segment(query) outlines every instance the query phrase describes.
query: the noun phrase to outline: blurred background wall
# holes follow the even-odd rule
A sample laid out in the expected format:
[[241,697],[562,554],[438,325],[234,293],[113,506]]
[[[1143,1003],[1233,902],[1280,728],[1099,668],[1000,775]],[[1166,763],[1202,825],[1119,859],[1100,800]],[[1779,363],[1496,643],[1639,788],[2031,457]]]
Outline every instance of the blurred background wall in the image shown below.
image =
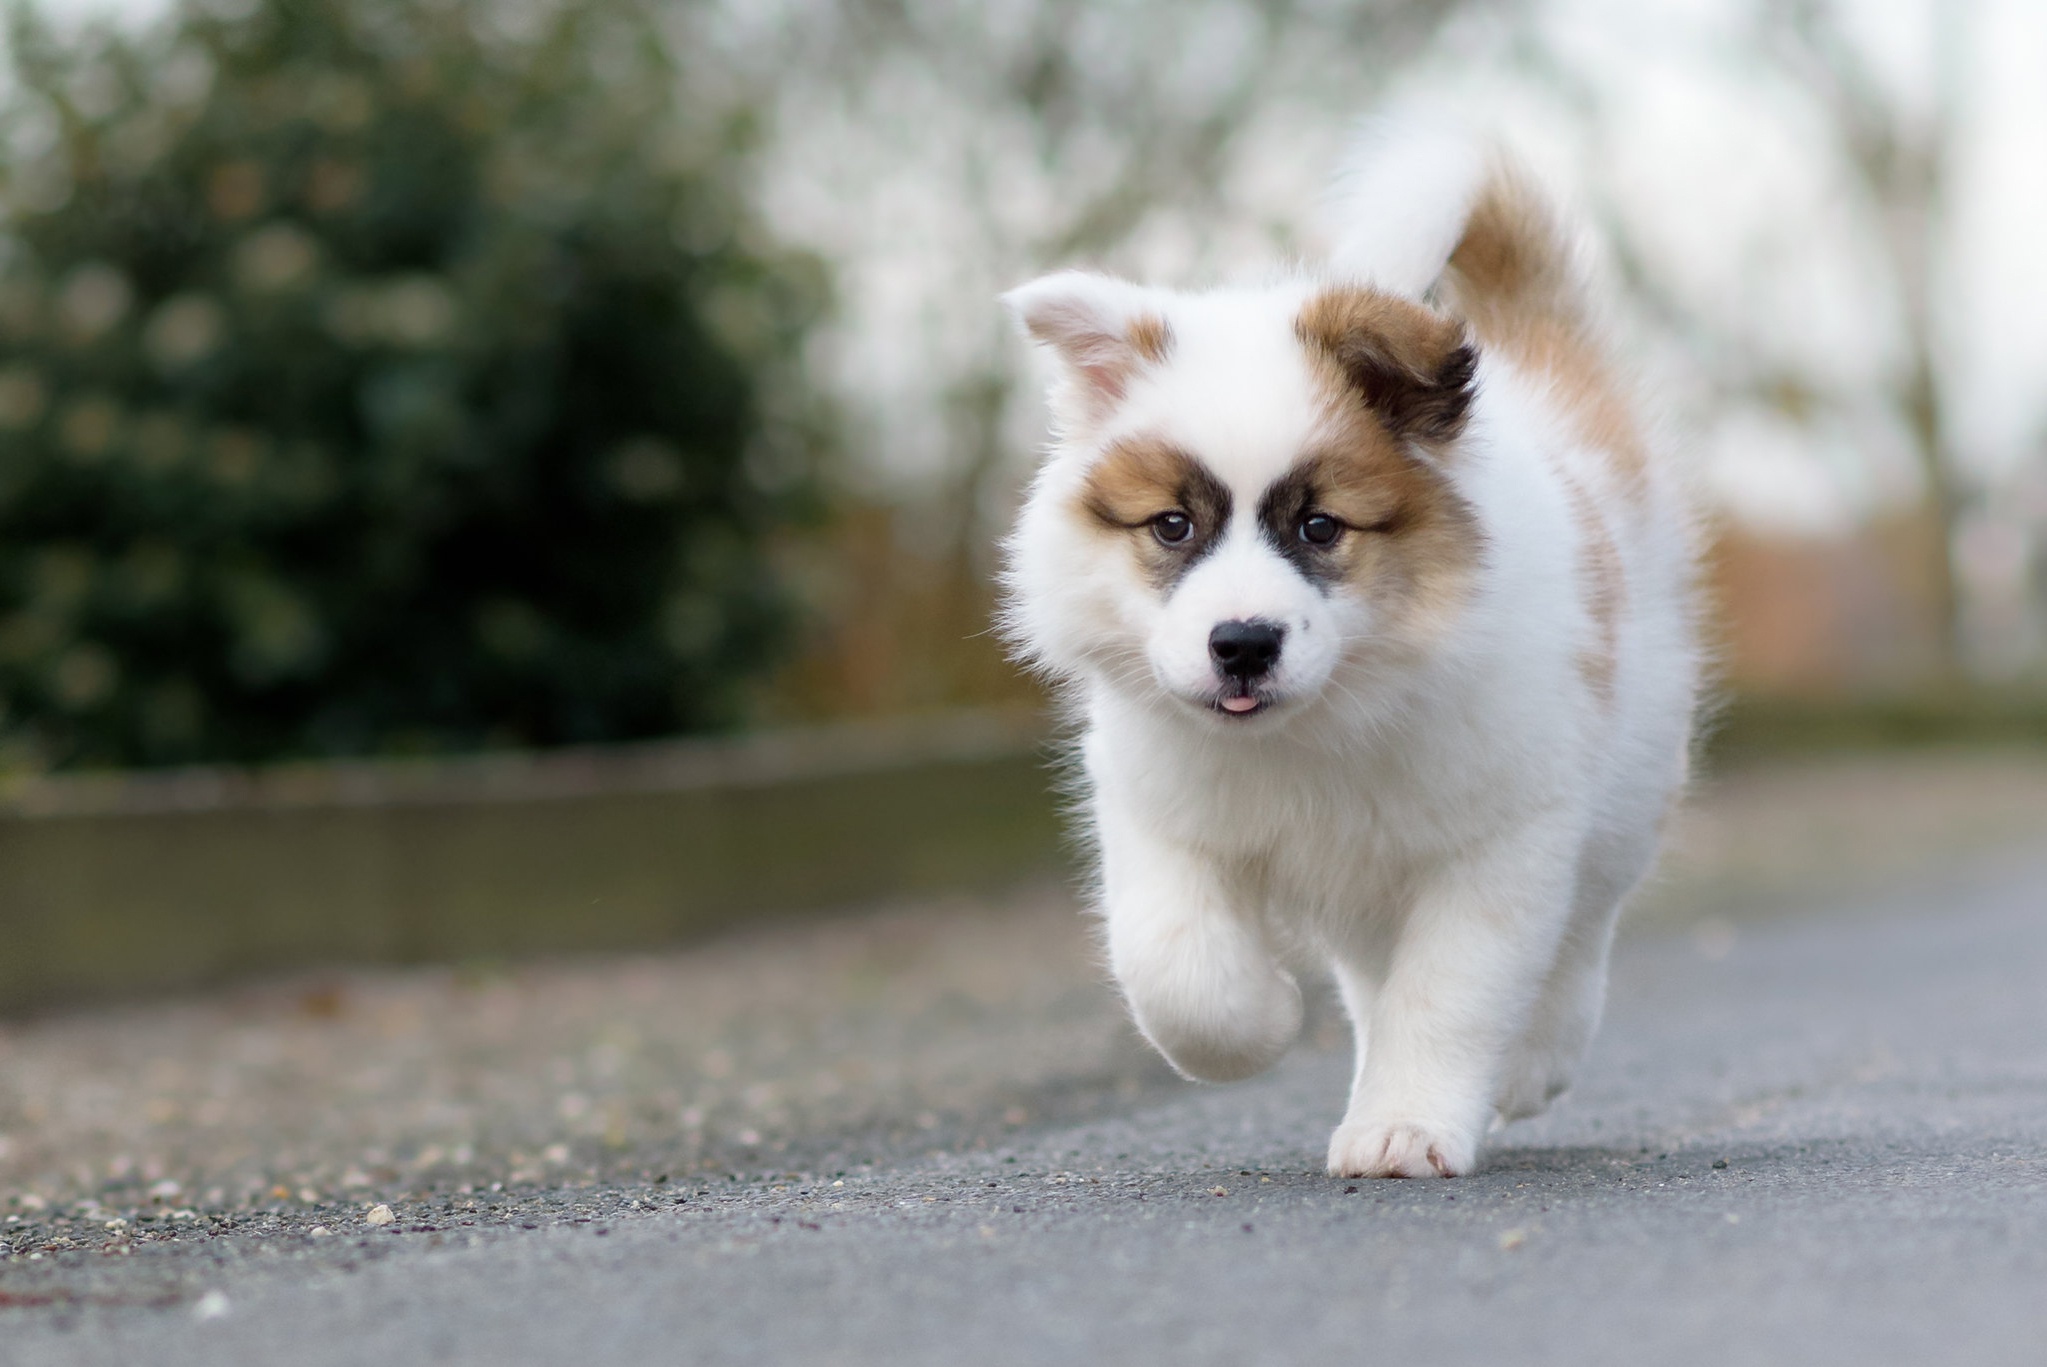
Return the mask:
[[1622,343],[1658,393],[1713,512],[1726,679],[1736,694],[1830,700],[2028,689],[2047,655],[2047,288],[2046,15],[2019,0],[1764,4],[1602,0],[1129,0],[1121,4],[556,0],[39,0],[12,8],[0,119],[0,751],[13,771],[557,745],[1032,700],[986,630],[997,541],[1042,434],[1029,364],[993,297],[1039,269],[1081,263],[1189,284],[1270,270],[1316,249],[1322,184],[1358,114],[1392,101],[1449,100],[1493,124],[1599,229],[1593,263],[1613,288]]

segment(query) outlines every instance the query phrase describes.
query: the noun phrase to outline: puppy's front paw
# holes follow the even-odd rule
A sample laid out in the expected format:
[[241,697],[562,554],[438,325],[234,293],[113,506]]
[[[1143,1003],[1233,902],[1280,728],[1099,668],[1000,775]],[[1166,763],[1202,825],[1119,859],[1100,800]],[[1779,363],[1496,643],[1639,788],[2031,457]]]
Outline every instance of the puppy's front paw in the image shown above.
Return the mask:
[[1181,1074],[1197,1081],[1234,1082],[1262,1072],[1276,1062],[1299,1033],[1303,1015],[1303,997],[1293,974],[1268,966],[1254,966],[1231,977],[1217,973],[1189,988],[1187,974],[1170,981],[1171,991],[1160,990],[1161,977],[1129,975],[1126,990],[1140,1030]]
[[1449,1127],[1409,1121],[1367,1121],[1340,1125],[1334,1134],[1329,1147],[1328,1172],[1337,1177],[1452,1177],[1468,1174],[1476,1165],[1477,1147],[1474,1138],[1457,1133]]

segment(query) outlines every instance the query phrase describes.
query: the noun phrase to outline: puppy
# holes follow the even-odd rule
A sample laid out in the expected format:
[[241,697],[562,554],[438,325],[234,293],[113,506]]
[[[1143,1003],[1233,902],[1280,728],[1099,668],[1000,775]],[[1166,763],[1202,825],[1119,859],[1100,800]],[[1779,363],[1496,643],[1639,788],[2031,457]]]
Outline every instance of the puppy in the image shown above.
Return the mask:
[[1663,820],[1684,782],[1698,686],[1694,531],[1681,483],[1602,354],[1567,240],[1527,181],[1482,148],[1453,138],[1394,138],[1369,146],[1352,169],[1341,244],[1327,268],[1256,287],[1182,293],[1077,271],[1048,275],[1005,296],[1025,331],[1056,358],[1052,443],[1007,545],[1005,627],[1024,659],[1062,686],[1074,708],[1110,967],[1144,1036],[1186,1077],[1224,1082],[1259,1073],[1287,1049],[1303,1018],[1297,970],[1327,966],[1356,1031],[1356,1076],[1327,1164],[1340,1177],[1458,1175],[1473,1172],[1488,1125],[1537,1114],[1565,1089],[1601,1015],[1609,947],[1622,901],[1652,865]]

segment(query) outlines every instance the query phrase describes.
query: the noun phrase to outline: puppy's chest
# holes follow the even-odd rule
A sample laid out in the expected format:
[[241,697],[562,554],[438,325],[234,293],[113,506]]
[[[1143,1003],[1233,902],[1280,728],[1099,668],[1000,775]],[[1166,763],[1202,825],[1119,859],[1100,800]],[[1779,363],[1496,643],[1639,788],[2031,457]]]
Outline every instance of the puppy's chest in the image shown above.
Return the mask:
[[1154,815],[1175,826],[1180,839],[1292,902],[1350,898],[1374,887],[1406,884],[1420,870],[1467,843],[1478,811],[1474,803],[1389,774],[1358,767],[1320,769],[1310,764],[1295,766],[1248,766],[1165,778],[1153,789]]
[[1260,848],[1241,850],[1237,857],[1248,877],[1261,886],[1259,898],[1273,911],[1319,918],[1402,901],[1406,889],[1454,847],[1454,836],[1418,802],[1402,803],[1390,794],[1367,798],[1349,793],[1347,801],[1327,801],[1267,831]]

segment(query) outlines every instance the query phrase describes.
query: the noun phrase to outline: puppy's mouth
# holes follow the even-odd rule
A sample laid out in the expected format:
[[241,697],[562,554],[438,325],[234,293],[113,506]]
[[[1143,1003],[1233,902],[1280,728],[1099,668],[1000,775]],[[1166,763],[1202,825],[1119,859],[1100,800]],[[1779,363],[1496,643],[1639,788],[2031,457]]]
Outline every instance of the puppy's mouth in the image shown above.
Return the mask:
[[1248,682],[1239,680],[1228,683],[1208,701],[1210,710],[1232,721],[1245,720],[1269,710],[1275,701],[1271,695]]

